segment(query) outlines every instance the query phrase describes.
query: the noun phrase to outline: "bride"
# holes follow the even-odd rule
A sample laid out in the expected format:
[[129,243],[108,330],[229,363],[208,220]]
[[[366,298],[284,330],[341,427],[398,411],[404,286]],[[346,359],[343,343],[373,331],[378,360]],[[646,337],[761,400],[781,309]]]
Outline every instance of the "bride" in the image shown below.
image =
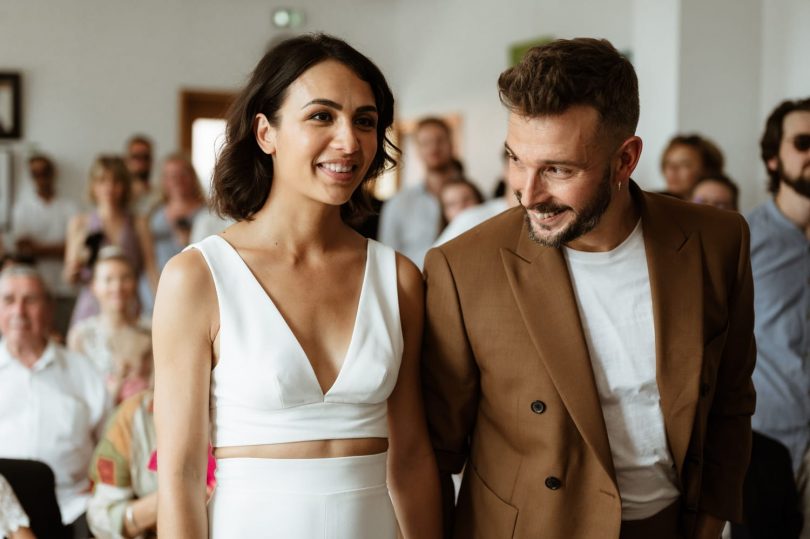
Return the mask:
[[[419,357],[423,319],[423,283],[417,267],[390,248],[355,233],[347,223],[367,212],[366,188],[393,161],[386,131],[393,122],[393,97],[383,76],[371,61],[342,41],[325,35],[308,35],[281,42],[263,57],[229,113],[227,139],[214,173],[214,196],[219,212],[238,221],[220,235],[210,236],[171,260],[161,276],[153,323],[156,370],[155,409],[159,459],[159,533],[168,537],[241,537],[393,539],[399,526],[405,538],[439,538],[441,523],[437,469],[427,435],[419,386]],[[206,452],[209,436],[217,462],[217,485],[206,514]]]

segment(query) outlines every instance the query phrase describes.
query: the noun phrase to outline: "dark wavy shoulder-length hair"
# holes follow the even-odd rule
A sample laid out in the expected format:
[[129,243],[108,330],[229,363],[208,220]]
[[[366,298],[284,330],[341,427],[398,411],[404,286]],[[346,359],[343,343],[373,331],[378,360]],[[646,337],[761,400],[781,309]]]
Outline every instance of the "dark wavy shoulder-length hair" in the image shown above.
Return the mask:
[[373,93],[378,114],[377,133],[377,151],[361,184],[341,210],[343,220],[354,223],[373,212],[369,199],[370,183],[385,170],[397,164],[394,156],[399,150],[385,134],[393,122],[394,100],[392,93],[382,73],[372,61],[340,39],[320,33],[290,38],[272,47],[259,62],[245,87],[237,97],[227,115],[226,140],[215,166],[213,178],[213,206],[219,214],[239,220],[250,220],[266,201],[270,191],[273,178],[273,159],[261,150],[255,138],[253,127],[256,115],[262,113],[276,126],[279,119],[278,112],[285,99],[288,87],[304,72],[315,65],[327,60],[335,60],[345,65],[370,86]]

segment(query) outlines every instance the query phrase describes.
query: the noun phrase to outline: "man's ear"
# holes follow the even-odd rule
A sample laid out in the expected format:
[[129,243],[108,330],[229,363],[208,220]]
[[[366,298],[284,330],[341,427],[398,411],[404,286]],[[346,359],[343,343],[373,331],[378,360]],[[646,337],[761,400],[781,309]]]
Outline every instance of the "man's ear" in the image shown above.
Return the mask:
[[776,156],[771,158],[766,161],[767,168],[769,171],[773,172],[777,171],[778,167],[778,156],[777,158]]
[[616,175],[619,180],[623,182],[628,180],[639,162],[642,151],[643,144],[641,139],[637,136],[632,136],[623,142],[617,153],[618,158],[617,163]]
[[272,125],[268,119],[263,113],[260,113],[255,116],[253,124],[253,129],[256,140],[261,150],[268,155],[274,155],[276,148],[276,128]]

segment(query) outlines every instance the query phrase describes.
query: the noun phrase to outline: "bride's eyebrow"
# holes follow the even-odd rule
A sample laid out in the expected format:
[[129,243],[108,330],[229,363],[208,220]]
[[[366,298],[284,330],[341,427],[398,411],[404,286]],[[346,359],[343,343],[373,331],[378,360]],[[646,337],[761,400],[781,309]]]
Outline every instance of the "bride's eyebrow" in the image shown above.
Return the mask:
[[[329,107],[339,111],[343,111],[343,106],[338,103],[328,99],[315,99],[303,105],[302,109],[314,105],[320,105]],[[377,113],[377,109],[376,106],[370,105],[360,106],[356,111],[357,113],[370,112]]]

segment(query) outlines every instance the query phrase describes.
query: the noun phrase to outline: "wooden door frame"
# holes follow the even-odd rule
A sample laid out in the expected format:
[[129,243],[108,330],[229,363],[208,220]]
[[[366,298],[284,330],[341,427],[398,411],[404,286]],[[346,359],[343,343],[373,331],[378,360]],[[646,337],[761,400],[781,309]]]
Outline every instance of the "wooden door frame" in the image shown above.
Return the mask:
[[199,118],[225,118],[228,109],[236,97],[236,92],[186,89],[182,89],[179,96],[180,102],[179,135],[180,149],[188,155],[192,153],[192,123]]

